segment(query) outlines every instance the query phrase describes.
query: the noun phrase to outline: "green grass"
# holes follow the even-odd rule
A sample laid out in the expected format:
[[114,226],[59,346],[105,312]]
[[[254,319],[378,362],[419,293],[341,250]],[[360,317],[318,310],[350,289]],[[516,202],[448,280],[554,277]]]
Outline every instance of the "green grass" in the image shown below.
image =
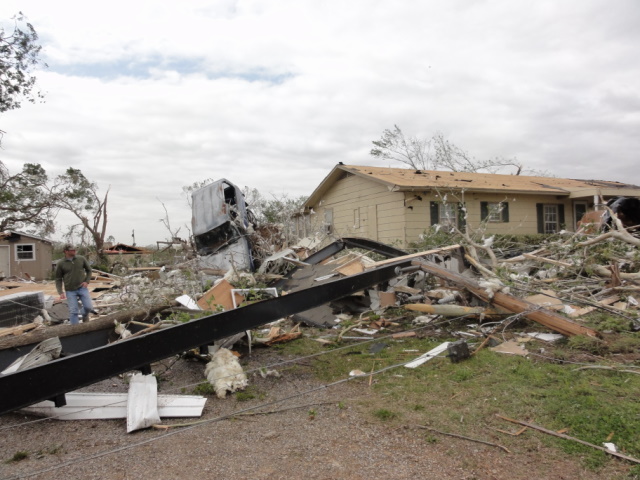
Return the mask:
[[17,451],[13,456],[13,457],[5,461],[5,463],[12,463],[21,461],[26,459],[29,457],[29,453],[26,451]]
[[[611,440],[628,455],[640,459],[640,375],[597,369],[576,370],[579,365],[551,361],[533,356],[528,358],[500,354],[484,349],[470,359],[454,364],[445,358],[436,358],[415,369],[397,367],[374,376],[370,386],[370,376],[354,379],[375,394],[364,396],[357,404],[379,421],[398,425],[427,424],[444,431],[472,436],[497,429],[516,431],[521,427],[500,419],[496,415],[533,423],[551,430],[569,429],[566,434],[599,446],[613,433]],[[410,360],[419,353],[407,354],[404,350],[417,349],[421,354],[438,345],[442,340],[416,339],[397,341],[385,339],[388,346],[376,355],[368,353],[369,344],[360,344],[319,357],[313,361],[315,373],[320,380],[327,383],[347,377],[350,371],[356,369],[368,372]],[[580,444],[529,430],[526,435],[515,437],[499,434],[499,443],[518,448],[535,450],[537,442],[554,447],[564,454],[575,454],[587,468],[598,469],[613,458],[604,453]],[[556,358],[592,352],[594,346],[583,338],[574,337],[556,353]],[[329,349],[308,338],[283,345],[283,353],[307,354]],[[638,344],[635,335],[616,340],[631,349]]]

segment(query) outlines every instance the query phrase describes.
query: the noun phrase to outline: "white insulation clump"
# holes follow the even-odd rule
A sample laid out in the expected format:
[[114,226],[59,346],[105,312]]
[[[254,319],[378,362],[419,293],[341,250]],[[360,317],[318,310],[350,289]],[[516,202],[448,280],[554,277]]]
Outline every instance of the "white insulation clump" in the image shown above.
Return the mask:
[[233,392],[244,389],[248,384],[247,378],[236,356],[230,350],[221,348],[213,354],[212,360],[207,365],[205,369],[205,375],[210,384],[213,386],[216,394],[219,398],[225,398],[227,392]]

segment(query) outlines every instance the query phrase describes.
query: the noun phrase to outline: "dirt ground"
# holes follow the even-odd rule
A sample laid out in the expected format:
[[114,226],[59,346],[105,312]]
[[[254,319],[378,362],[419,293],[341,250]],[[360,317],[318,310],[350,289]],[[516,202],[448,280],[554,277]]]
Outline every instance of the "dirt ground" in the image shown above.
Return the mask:
[[[0,416],[0,479],[17,478],[52,479],[168,479],[195,478],[256,479],[405,479],[428,478],[467,480],[581,479],[624,478],[629,466],[613,460],[604,471],[595,472],[582,468],[579,456],[568,457],[539,443],[536,449],[510,448],[511,454],[494,447],[428,432],[409,426],[391,426],[379,421],[360,407],[359,401],[373,394],[367,383],[361,380],[326,387],[314,378],[310,368],[280,369],[280,376],[263,377],[251,369],[283,360],[264,348],[254,353],[244,367],[249,373],[251,391],[257,393],[254,399],[240,402],[232,395],[223,400],[210,396],[201,419],[166,419],[163,425],[208,420],[197,425],[166,430],[149,429],[126,434],[126,420],[41,421],[36,417],[14,414]],[[160,374],[159,393],[192,393],[194,385],[204,380],[204,364],[184,359],[173,359],[154,365],[154,371]],[[91,386],[89,390],[108,392],[126,391],[126,383],[119,377]],[[20,461],[10,461],[18,451],[29,455]],[[271,413],[256,415],[257,410]]]

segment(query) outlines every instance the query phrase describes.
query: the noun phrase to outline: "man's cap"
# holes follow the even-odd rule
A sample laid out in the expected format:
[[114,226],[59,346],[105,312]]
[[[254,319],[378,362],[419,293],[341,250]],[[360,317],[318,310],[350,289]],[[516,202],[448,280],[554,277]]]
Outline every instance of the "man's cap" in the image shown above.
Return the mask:
[[65,251],[76,250],[76,249],[73,245],[69,244],[68,244],[64,246],[63,250]]

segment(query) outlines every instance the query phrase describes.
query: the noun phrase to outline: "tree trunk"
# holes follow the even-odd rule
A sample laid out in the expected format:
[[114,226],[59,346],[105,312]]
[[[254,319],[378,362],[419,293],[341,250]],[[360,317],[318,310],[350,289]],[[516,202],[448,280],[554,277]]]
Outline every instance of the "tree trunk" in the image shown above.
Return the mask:
[[132,321],[142,321],[169,307],[174,306],[166,304],[148,309],[137,309],[114,313],[83,324],[75,325],[57,325],[37,330],[14,337],[4,338],[0,341],[0,350],[38,343],[52,337],[65,337],[100,330],[114,328],[114,322],[125,323]]

